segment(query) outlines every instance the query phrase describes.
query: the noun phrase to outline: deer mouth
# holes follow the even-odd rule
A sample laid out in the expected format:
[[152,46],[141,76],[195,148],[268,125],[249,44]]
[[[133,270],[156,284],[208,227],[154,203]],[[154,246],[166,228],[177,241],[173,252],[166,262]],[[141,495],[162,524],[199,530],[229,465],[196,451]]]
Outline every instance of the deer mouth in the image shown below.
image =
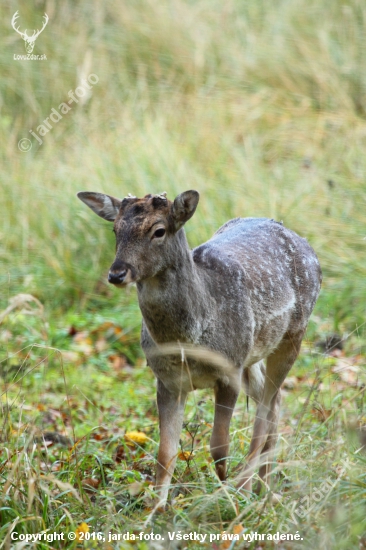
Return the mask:
[[113,285],[117,287],[122,287],[135,281],[134,271],[131,266],[123,265],[125,266],[118,265],[120,266],[112,266],[109,272],[108,277],[108,282]]
[[130,283],[134,282],[131,271],[129,270],[125,270],[125,271],[118,274],[117,275],[113,273],[109,272],[108,277],[108,282],[113,285],[117,287],[121,287],[125,286]]

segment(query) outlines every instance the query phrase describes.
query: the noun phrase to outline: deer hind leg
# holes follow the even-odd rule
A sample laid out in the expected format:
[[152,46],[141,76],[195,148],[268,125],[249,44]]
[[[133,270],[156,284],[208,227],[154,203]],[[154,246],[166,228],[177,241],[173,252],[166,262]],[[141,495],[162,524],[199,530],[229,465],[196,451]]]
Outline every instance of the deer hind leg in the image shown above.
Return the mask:
[[176,461],[180,436],[182,428],[184,412],[184,407],[186,398],[186,394],[175,394],[168,391],[158,378],[157,385],[157,400],[159,416],[160,440],[157,463],[156,483],[156,487],[158,494],[158,501],[157,505],[160,509],[164,508],[167,500],[168,492]]
[[215,408],[214,425],[210,443],[211,456],[215,462],[215,467],[217,475],[222,482],[226,477],[226,460],[229,453],[229,429],[232,416],[238,396],[238,391],[228,386],[219,383],[215,388]]
[[281,386],[298,355],[300,348],[303,332],[295,334],[287,334],[278,347],[267,359],[266,373],[263,394],[258,404],[257,408],[252,437],[249,450],[247,463],[240,477],[236,488],[251,491],[252,487],[252,478],[256,467],[261,457],[264,463],[260,470],[260,475],[263,479],[268,476],[271,468],[269,459],[273,453],[274,448],[277,437],[277,428],[281,396],[280,391]]
[[[268,418],[268,435],[260,456],[261,465],[259,471],[259,477],[265,482],[267,482],[272,469],[275,447],[278,436],[277,432],[279,417],[281,398],[281,393],[279,390],[273,399],[273,400],[270,412]],[[256,492],[260,492],[262,485],[259,481],[256,487]]]

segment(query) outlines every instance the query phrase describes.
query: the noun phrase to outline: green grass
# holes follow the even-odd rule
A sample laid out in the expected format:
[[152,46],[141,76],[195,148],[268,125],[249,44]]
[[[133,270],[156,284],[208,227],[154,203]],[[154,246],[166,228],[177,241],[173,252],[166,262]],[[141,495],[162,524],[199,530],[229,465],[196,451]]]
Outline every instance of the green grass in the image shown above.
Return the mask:
[[[85,520],[92,531],[139,532],[149,519],[155,456],[158,438],[153,376],[145,365],[139,345],[140,316],[135,289],[121,292],[109,287],[105,276],[114,256],[114,239],[110,225],[93,216],[75,197],[78,190],[102,191],[118,196],[166,191],[170,199],[185,189],[195,188],[202,194],[197,212],[185,228],[192,247],[206,240],[224,221],[236,216],[265,216],[275,218],[308,239],[319,256],[324,276],[323,289],[308,329],[306,345],[294,371],[298,381],[285,397],[277,455],[280,460],[274,489],[279,500],[253,496],[246,500],[229,487],[223,492],[215,477],[207,449],[212,419],[212,394],[203,392],[191,397],[186,416],[188,424],[182,436],[183,449],[196,451],[189,465],[180,460],[175,476],[172,507],[153,522],[154,533],[177,530],[216,534],[240,524],[249,531],[274,531],[290,518],[290,527],[305,538],[294,547],[341,549],[357,548],[365,528],[365,457],[360,449],[359,428],[365,425],[364,391],[366,287],[365,222],[366,194],[366,48],[365,35],[366,9],[361,2],[285,0],[274,3],[260,1],[139,1],[91,3],[64,1],[60,3],[6,3],[0,7],[2,36],[0,96],[1,180],[0,223],[0,315],[19,294],[31,294],[41,302],[20,303],[2,321],[0,328],[1,429],[0,478],[0,544],[15,522],[20,533],[71,531]],[[91,72],[100,78],[87,102],[77,104],[44,136],[42,146],[31,135],[43,121]],[[231,473],[247,452],[254,412],[252,405],[247,414],[243,397],[232,424]],[[47,61],[14,61],[13,54],[25,54],[23,40],[11,29],[10,20],[17,9],[21,28],[37,28],[46,10],[51,20],[36,42],[34,54],[47,54]],[[299,501],[328,479],[334,484],[327,497],[302,518],[296,512]],[[344,357],[328,359],[314,344],[335,330],[345,339]],[[143,449],[129,449],[123,441],[126,430],[142,430],[151,438]],[[37,438],[44,430],[60,433],[72,440],[72,447],[55,443],[45,449]],[[357,381],[345,382],[333,369],[343,359],[358,367]],[[24,154],[16,146],[22,137],[32,140],[32,149]],[[99,481],[98,489],[89,490],[81,482],[91,476]],[[353,467],[340,476],[339,464],[347,458]],[[120,463],[114,459],[117,445],[125,446]],[[57,543],[42,543],[39,548],[57,547]],[[142,490],[135,496],[133,483]]]
[[[94,532],[136,533],[147,528],[163,535],[168,531],[193,531],[218,534],[239,524],[249,532],[299,532],[306,542],[300,547],[356,548],[364,529],[365,459],[360,450],[358,427],[364,417],[362,374],[356,383],[348,385],[332,370],[338,359],[325,358],[314,350],[305,351],[297,363],[295,389],[285,391],[272,503],[267,495],[247,499],[237,494],[232,485],[236,467],[242,463],[249,442],[254,415],[253,405],[246,411],[244,397],[240,399],[231,428],[232,442],[228,485],[222,490],[215,476],[208,452],[213,412],[213,395],[208,391],[190,395],[186,413],[186,423],[181,440],[182,450],[195,452],[189,463],[180,460],[175,472],[171,507],[161,516],[149,520],[153,491],[154,461],[158,439],[158,425],[152,372],[138,360],[134,368],[113,369],[108,358],[117,351],[122,354],[123,345],[111,342],[107,352],[97,344],[108,337],[108,328],[104,321],[97,330],[84,331],[73,337],[61,333],[55,334],[64,353],[43,347],[25,347],[4,377],[3,412],[3,437],[5,445],[0,460],[0,474],[4,491],[1,512],[3,537],[14,522],[18,533],[36,533],[44,529],[68,533],[85,521]],[[124,434],[132,430],[143,431],[148,437],[147,444],[131,449],[125,444]],[[54,441],[43,446],[41,435],[51,433],[65,435],[70,441],[62,446]],[[31,322],[34,334],[39,330],[38,341],[42,341],[42,323]],[[98,488],[87,488],[90,478],[97,480]],[[121,460],[115,461],[118,447]],[[14,318],[21,323],[22,317],[15,314]]]

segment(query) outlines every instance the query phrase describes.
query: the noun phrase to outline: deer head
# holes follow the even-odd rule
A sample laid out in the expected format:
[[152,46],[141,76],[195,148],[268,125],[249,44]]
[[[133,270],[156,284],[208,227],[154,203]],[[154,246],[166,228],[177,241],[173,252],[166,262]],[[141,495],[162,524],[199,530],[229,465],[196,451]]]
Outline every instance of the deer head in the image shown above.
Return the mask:
[[32,53],[34,48],[35,42],[41,32],[43,31],[47,24],[49,19],[46,13],[44,15],[44,20],[43,24],[42,29],[35,31],[34,29],[32,37],[27,35],[27,29],[22,33],[16,26],[16,21],[19,16],[18,10],[14,15],[12,19],[12,26],[15,31],[22,37],[25,42],[25,48],[28,53]]
[[179,231],[188,219],[192,218],[200,197],[197,191],[191,190],[178,195],[173,202],[168,200],[165,192],[158,195],[147,195],[141,199],[129,196],[121,200],[100,193],[84,192],[78,193],[78,197],[98,215],[103,218],[114,223],[114,231],[116,235],[116,258],[110,270],[108,279],[111,284],[120,287],[132,282],[138,282],[154,276],[168,267],[174,259],[176,252],[182,245],[183,233]]

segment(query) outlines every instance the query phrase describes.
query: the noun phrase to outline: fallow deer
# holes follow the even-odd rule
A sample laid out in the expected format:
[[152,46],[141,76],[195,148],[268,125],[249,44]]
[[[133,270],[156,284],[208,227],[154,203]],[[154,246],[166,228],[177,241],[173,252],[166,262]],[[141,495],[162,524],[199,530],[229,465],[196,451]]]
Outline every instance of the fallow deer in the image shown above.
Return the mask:
[[[219,479],[224,481],[229,447],[229,426],[241,385],[258,406],[246,464],[238,479],[237,489],[251,491],[254,471],[260,461],[259,477],[266,481],[269,475],[277,432],[281,394],[280,388],[299,353],[301,343],[321,286],[321,270],[316,254],[306,240],[274,220],[265,218],[238,218],[228,221],[205,243],[190,251],[183,226],[194,215],[199,199],[198,191],[190,190],[178,195],[172,203],[164,193],[137,198],[130,195],[122,200],[101,193],[81,192],[77,196],[101,217],[114,223],[116,239],[116,257],[110,269],[108,279],[111,284],[121,288],[130,283],[136,283],[139,303],[142,314],[141,344],[147,360],[157,379],[157,399],[160,433],[156,481],[160,507],[165,505],[177,455],[187,393],[196,389],[213,388],[215,396],[214,426],[210,442],[211,452]],[[177,353],[180,348],[185,360]]]

